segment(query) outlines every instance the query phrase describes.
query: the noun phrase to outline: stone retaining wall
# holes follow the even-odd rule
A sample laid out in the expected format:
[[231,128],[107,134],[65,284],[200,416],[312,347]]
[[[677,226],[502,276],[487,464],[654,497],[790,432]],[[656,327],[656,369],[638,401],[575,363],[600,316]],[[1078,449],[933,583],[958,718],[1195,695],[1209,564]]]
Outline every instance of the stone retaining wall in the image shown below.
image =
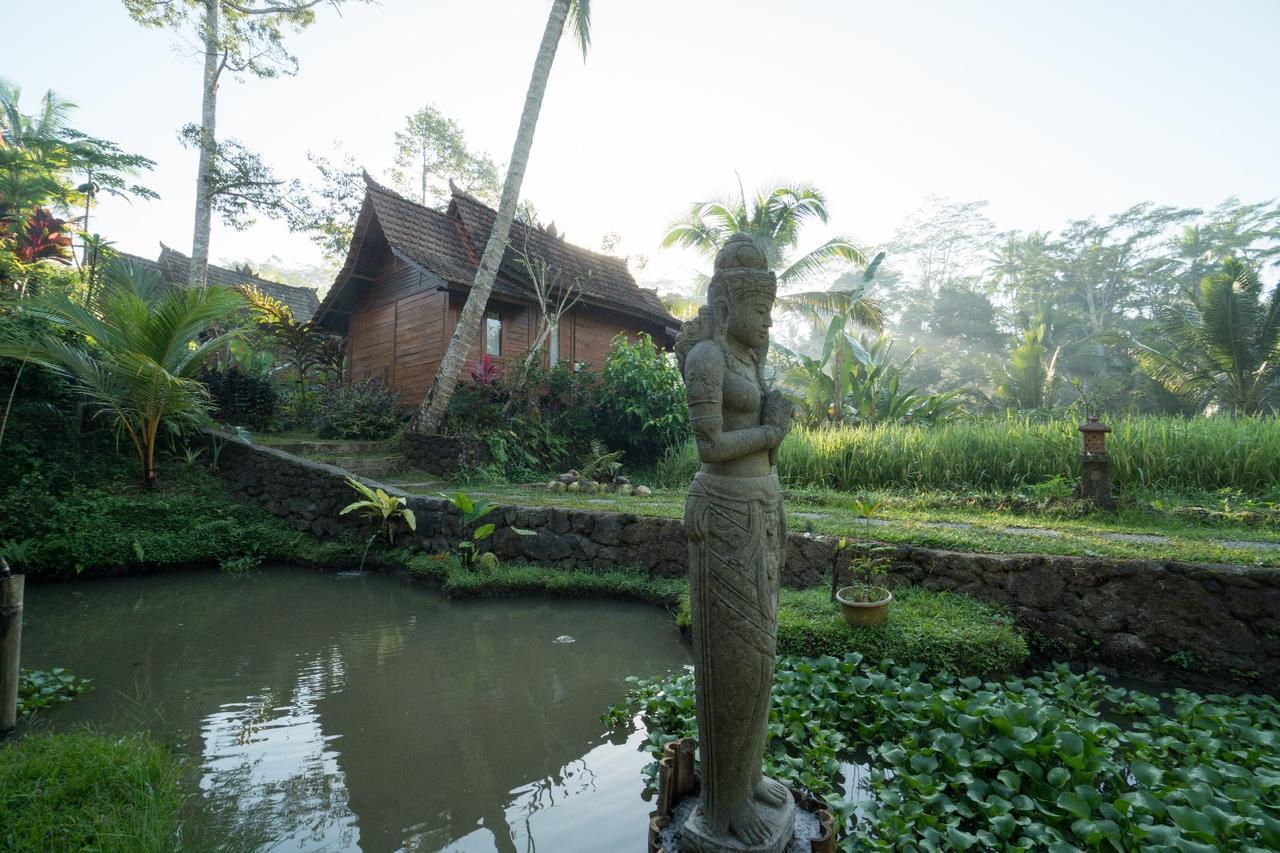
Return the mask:
[[[1064,556],[971,554],[897,545],[890,583],[956,591],[1009,607],[1040,649],[1060,659],[1089,660],[1121,673],[1146,676],[1182,667],[1226,679],[1233,674],[1261,685],[1280,684],[1280,569]],[[686,544],[681,520],[566,508],[501,506],[483,520],[498,525],[491,542],[497,556],[597,571],[617,566],[639,566],[661,577],[681,576],[686,568]],[[353,497],[344,470],[224,436],[219,469],[232,492],[258,503],[293,526],[322,536],[360,527],[358,519],[336,515]],[[837,557],[844,567],[859,554],[853,547],[839,554],[832,538],[791,533],[783,582],[796,588],[822,585]],[[457,510],[444,501],[387,490],[405,497],[418,518],[415,546],[430,552],[444,552],[463,535]],[[516,534],[513,526],[536,531],[532,537]]]

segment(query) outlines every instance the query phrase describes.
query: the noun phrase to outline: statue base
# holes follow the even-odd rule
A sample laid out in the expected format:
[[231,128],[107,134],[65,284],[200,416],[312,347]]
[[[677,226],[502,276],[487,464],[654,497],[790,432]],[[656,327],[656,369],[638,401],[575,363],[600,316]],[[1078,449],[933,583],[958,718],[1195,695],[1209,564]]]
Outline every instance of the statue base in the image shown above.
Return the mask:
[[679,849],[684,853],[786,853],[795,836],[796,808],[794,801],[789,797],[779,806],[755,805],[770,830],[770,836],[763,842],[756,844],[748,844],[727,833],[717,833],[707,823],[699,801],[681,829]]
[[656,809],[650,816],[646,849],[650,853],[835,853],[836,836],[832,813],[817,802],[792,791],[792,798],[779,807],[761,809],[769,823],[775,829],[771,838],[761,845],[747,845],[731,837],[711,836],[699,811],[698,780],[695,769],[696,740],[691,737],[666,744],[659,766]]

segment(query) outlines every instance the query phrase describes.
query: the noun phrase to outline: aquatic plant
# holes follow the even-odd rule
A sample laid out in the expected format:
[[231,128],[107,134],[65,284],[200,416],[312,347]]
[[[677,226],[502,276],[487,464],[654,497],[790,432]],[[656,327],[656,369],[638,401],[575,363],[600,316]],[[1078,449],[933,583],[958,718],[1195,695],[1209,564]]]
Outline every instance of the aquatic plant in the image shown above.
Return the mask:
[[76,696],[93,690],[92,679],[78,677],[61,667],[54,667],[48,670],[21,670],[19,678],[17,709],[19,716],[28,714],[70,701]]
[[[1280,703],[1274,697],[1201,695],[1180,689],[1161,698],[1108,685],[1098,673],[1076,674],[1063,665],[1032,677],[993,681],[942,673],[926,677],[923,666],[901,667],[888,660],[872,663],[855,654],[839,658],[781,658],[775,676],[765,772],[826,801],[847,818],[858,808],[866,817],[847,830],[842,849],[1107,849],[1274,850],[1280,842]],[[650,729],[644,748],[656,756],[667,740],[697,734],[692,672],[632,680],[626,705],[613,708],[605,718],[616,723],[638,710]],[[872,765],[865,797],[855,804],[843,799],[840,774],[844,762],[858,758]]]

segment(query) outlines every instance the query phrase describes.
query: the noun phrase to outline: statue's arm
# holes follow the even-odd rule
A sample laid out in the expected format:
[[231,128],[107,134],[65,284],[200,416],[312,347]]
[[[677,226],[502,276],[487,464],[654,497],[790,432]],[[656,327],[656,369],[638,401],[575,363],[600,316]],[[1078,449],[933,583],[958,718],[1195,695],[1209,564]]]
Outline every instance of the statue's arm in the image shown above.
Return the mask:
[[685,377],[691,424],[701,461],[708,463],[726,462],[773,448],[782,440],[784,433],[777,425],[761,425],[723,432],[723,384],[726,367],[719,347],[700,344],[688,353],[685,365]]

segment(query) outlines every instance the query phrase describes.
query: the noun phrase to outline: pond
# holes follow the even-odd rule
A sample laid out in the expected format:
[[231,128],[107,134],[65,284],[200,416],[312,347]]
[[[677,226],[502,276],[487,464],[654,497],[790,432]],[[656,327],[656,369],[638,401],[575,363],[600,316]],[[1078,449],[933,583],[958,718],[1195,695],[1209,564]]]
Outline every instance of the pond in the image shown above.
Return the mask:
[[627,674],[662,672],[689,664],[689,649],[667,614],[652,606],[619,602],[522,599],[451,601],[431,590],[382,575],[273,568],[248,576],[193,572],[28,587],[22,662],[29,669],[63,666],[94,681],[95,691],[42,716],[56,728],[84,721],[147,726],[190,756],[200,790],[212,809],[257,829],[268,850],[354,850],[547,851],[585,849],[643,851],[647,813],[641,769],[650,760],[637,748],[645,732],[606,732],[599,715],[625,693]]

